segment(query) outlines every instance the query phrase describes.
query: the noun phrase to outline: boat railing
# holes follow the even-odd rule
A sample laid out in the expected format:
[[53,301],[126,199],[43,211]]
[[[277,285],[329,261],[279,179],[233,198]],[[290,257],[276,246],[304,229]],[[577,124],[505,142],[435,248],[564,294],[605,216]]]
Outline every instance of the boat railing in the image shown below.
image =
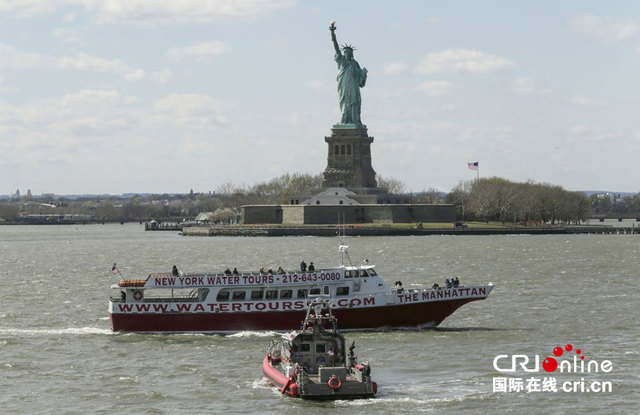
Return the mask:
[[[243,276],[256,276],[279,275],[288,275],[330,272],[337,271],[343,267],[335,267],[333,268],[316,268],[312,271],[306,270],[307,271],[295,270],[283,270],[283,272],[273,271],[239,271],[236,273],[232,272],[228,273],[227,272],[211,273],[181,273],[180,276],[186,277],[193,276],[216,277]],[[151,276],[163,276],[169,274],[163,274],[160,273],[156,274],[151,274]],[[373,266],[368,266],[364,267],[356,267],[353,269],[368,268],[373,268]]]

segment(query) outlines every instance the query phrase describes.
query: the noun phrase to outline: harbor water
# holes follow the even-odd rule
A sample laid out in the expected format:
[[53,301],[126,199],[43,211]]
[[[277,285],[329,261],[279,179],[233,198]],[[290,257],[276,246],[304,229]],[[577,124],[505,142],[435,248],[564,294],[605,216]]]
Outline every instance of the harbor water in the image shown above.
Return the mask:
[[[295,269],[302,260],[313,261],[317,269],[339,264],[338,239],[317,237],[248,238],[218,237],[188,238],[173,232],[144,232],[142,225],[0,226],[0,414],[101,414],[124,413],[149,414],[334,414],[340,412],[376,414],[436,413],[441,414],[507,413],[522,414],[589,413],[599,414],[638,413],[639,370],[640,235],[594,235],[359,237],[347,238],[353,264],[367,259],[391,285],[399,279],[406,288],[430,287],[435,281],[443,286],[445,278],[458,276],[462,284],[495,283],[489,299],[464,305],[434,330],[344,333],[348,342],[355,340],[358,359],[371,361],[373,379],[380,386],[377,398],[359,401],[311,402],[284,397],[262,379],[261,364],[267,345],[276,333],[245,332],[229,335],[113,334],[110,327],[106,304],[119,277],[109,272],[114,261],[125,278],[143,278],[151,272],[169,272],[174,264],[181,270],[219,272],[228,267],[249,270],[276,268]],[[563,370],[545,371],[548,356],[567,363]],[[559,347],[562,356],[552,354]]]

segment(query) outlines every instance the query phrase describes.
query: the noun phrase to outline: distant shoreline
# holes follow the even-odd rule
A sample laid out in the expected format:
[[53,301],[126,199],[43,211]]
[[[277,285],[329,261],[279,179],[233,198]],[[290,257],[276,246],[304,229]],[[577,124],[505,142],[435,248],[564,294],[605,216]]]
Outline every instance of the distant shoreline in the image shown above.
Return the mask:
[[[511,235],[524,234],[528,235],[577,234],[640,234],[640,229],[630,228],[618,228],[606,226],[561,226],[521,227],[479,228],[428,228],[424,229],[412,228],[401,228],[389,226],[377,226],[361,227],[348,225],[340,228],[340,233],[349,236],[415,236],[438,235]],[[243,226],[220,226],[218,227],[185,227],[182,231],[182,235],[187,236],[270,236],[274,237],[281,236],[337,236],[338,227],[289,227],[285,226],[275,227]]]
[[71,225],[140,224],[143,231],[161,231],[178,232],[185,236],[236,236],[241,237],[260,236],[279,237],[286,236],[308,236],[331,237],[336,236],[339,228],[341,234],[349,236],[413,236],[446,235],[458,236],[473,235],[554,235],[585,234],[640,234],[640,224],[631,226],[599,225],[549,225],[533,226],[490,224],[479,223],[471,224],[467,227],[448,227],[444,224],[434,224],[430,227],[419,228],[411,224],[369,224],[365,226],[356,224],[342,226],[332,225],[276,225],[208,225],[195,226],[191,224],[185,226],[180,222],[166,222],[162,226],[150,227],[147,222],[115,222],[89,221],[67,222],[26,222],[0,221],[0,226],[5,225],[33,226],[42,225]]

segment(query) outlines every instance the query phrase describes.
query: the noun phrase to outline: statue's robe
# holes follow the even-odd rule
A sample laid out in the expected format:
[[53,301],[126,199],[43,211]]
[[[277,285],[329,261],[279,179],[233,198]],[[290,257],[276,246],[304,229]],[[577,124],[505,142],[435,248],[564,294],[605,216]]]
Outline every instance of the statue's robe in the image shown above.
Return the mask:
[[361,125],[360,112],[361,114],[361,101],[360,88],[365,86],[367,73],[361,69],[357,61],[353,59],[347,59],[341,54],[335,54],[335,60],[339,69],[337,77],[340,107],[342,114],[341,123]]

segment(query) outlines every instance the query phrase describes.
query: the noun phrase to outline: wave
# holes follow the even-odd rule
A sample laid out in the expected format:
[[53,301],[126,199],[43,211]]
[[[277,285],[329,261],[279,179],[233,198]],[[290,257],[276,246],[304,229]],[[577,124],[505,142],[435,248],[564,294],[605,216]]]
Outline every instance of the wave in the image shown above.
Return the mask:
[[375,398],[359,400],[339,400],[334,403],[338,407],[359,407],[371,405],[380,406],[387,404],[394,406],[407,404],[414,405],[419,405],[425,407],[430,407],[437,404],[460,402],[470,399],[474,399],[474,396],[461,396],[439,397],[428,398],[420,397],[395,397],[393,393],[382,393],[379,391]]
[[257,380],[253,380],[251,383],[251,388],[256,389],[271,389],[272,385],[268,382],[266,378],[263,377]]
[[0,328],[0,335],[19,335],[36,336],[59,335],[94,335],[96,334],[113,335],[113,330],[93,327],[83,327],[77,328],[69,327],[71,328],[49,329],[39,329],[35,328],[31,329],[15,328]]
[[226,337],[236,338],[259,337],[271,337],[279,335],[279,333],[278,332],[270,331],[243,331],[241,332],[235,333],[227,335]]

